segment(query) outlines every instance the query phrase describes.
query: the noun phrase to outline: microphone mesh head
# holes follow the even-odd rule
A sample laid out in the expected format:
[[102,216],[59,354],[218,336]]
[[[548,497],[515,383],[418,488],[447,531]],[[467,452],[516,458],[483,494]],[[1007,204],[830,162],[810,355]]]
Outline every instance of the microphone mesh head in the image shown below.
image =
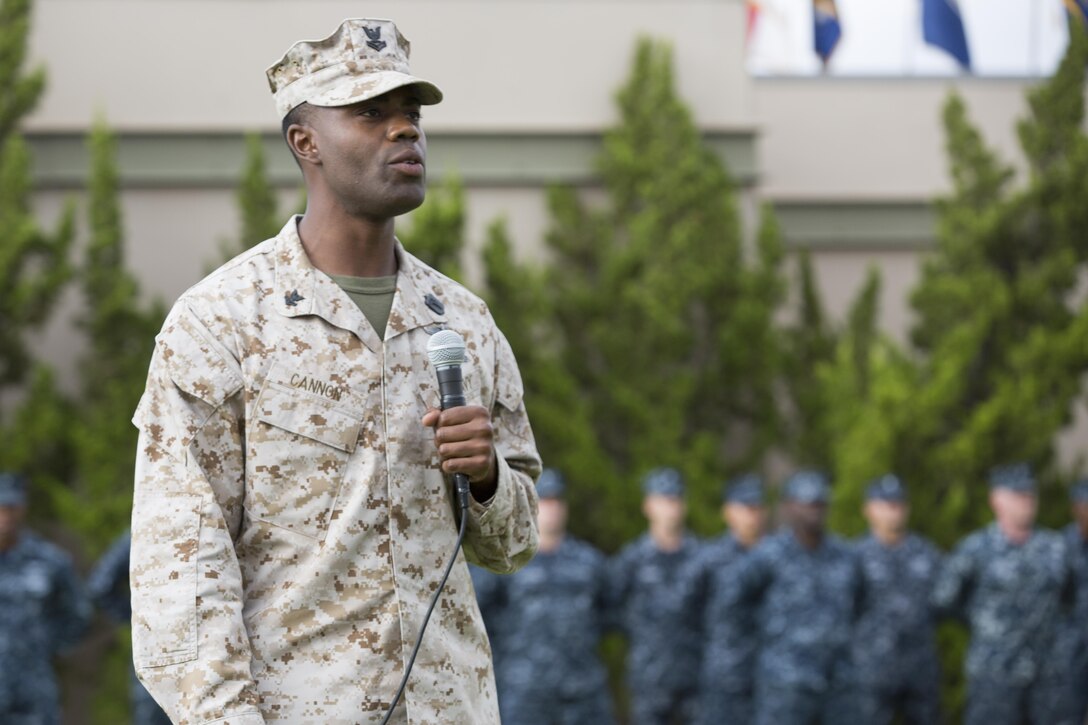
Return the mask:
[[427,348],[428,354],[431,364],[437,368],[463,364],[465,357],[465,342],[460,334],[452,330],[441,330],[430,337]]

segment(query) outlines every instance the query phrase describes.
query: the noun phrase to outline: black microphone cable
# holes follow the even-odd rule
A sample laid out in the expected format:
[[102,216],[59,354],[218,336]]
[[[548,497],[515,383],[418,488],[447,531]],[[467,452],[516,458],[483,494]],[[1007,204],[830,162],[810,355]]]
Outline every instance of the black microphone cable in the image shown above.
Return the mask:
[[382,725],[387,725],[405,689],[411,672],[422,642],[424,633],[439,597],[443,591],[464,539],[468,515],[469,493],[469,485],[468,478],[463,474],[455,474],[454,478],[461,516],[457,540],[438,587],[431,599],[430,603],[422,622],[416,642],[397,691],[382,721]]

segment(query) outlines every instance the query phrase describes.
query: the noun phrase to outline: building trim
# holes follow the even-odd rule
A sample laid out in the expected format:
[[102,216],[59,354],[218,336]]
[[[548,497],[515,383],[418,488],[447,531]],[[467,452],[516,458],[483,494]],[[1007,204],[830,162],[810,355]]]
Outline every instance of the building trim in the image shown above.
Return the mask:
[[[587,185],[597,182],[596,162],[602,150],[603,133],[599,131],[554,132],[538,131],[499,131],[477,132],[439,131],[428,134],[428,170],[432,179],[457,174],[468,186],[542,186],[555,183]],[[234,188],[245,163],[245,140],[240,132],[122,132],[117,135],[117,157],[122,188]],[[33,156],[33,183],[36,190],[79,189],[86,184],[88,161],[85,135],[77,132],[33,132],[26,134]],[[704,133],[705,142],[722,158],[740,186],[754,185],[757,173],[755,128],[711,129]],[[261,134],[270,181],[277,187],[297,187],[302,183],[298,169],[278,133],[266,132]]]

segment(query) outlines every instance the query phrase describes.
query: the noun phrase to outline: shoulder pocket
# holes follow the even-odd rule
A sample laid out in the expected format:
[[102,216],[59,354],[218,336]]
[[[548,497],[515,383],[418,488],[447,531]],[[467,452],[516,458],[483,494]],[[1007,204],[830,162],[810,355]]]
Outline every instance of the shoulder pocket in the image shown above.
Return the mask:
[[133,610],[132,633],[135,665],[142,667],[158,667],[193,660],[197,655],[197,606],[198,554],[203,497],[196,495],[155,494],[136,497],[133,521],[140,521],[140,527],[133,532],[133,555],[130,575]]

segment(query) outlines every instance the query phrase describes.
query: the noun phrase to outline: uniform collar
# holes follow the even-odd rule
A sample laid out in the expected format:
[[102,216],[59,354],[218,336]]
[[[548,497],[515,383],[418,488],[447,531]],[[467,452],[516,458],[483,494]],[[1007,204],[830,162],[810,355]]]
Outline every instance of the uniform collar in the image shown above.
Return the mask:
[[[293,216],[284,227],[275,240],[275,303],[280,313],[290,318],[315,314],[333,325],[354,333],[372,351],[378,351],[383,344],[355,303],[330,277],[313,266],[302,245],[297,226],[301,216]],[[395,295],[386,329],[386,340],[418,327],[443,327],[446,321],[441,285],[443,278],[406,251],[398,240],[395,247],[398,272]]]

